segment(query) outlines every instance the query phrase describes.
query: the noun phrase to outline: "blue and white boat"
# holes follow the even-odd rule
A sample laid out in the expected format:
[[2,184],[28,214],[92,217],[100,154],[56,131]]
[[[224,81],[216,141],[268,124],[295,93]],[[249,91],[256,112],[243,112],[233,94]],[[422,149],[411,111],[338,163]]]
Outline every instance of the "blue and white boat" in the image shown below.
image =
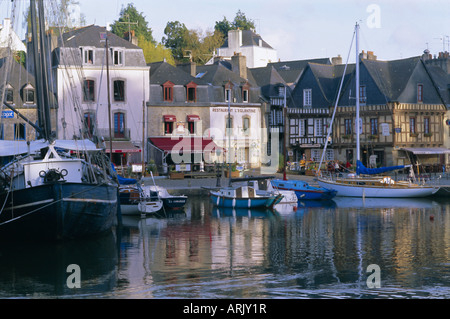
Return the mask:
[[298,180],[289,180],[275,179],[271,181],[272,185],[275,189],[284,190],[290,190],[295,191],[296,196],[300,200],[322,200],[331,199],[337,195],[337,191],[330,189],[322,187],[315,187],[308,184],[307,182]]
[[283,199],[283,195],[279,194],[278,195],[272,194],[259,195],[253,187],[247,186],[230,186],[228,187],[224,187],[216,191],[210,191],[210,195],[212,203],[216,206],[220,207],[235,208],[269,208],[274,206]]

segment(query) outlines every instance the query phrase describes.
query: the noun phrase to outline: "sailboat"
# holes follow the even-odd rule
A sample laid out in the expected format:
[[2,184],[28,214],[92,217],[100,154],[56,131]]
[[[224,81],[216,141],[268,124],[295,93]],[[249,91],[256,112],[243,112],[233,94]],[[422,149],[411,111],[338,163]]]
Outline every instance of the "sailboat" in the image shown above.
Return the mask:
[[[38,141],[0,141],[0,158],[4,164],[0,169],[0,240],[60,241],[88,237],[101,234],[111,229],[117,222],[119,216],[118,193],[118,182],[103,149],[89,139],[69,140],[57,140],[51,131],[50,112],[50,83],[47,71],[47,45],[44,33],[44,8],[42,0],[38,0],[38,15],[35,0],[30,0],[32,31],[33,38],[32,45],[35,65],[34,69],[36,85],[37,107],[39,118],[38,125],[34,125],[31,121],[26,121],[37,131]],[[37,46],[37,31],[36,20],[38,16],[40,29],[40,53]],[[10,108],[20,116],[25,117],[4,101],[4,105]]]
[[[368,168],[363,165],[360,159],[360,130],[356,127],[356,142],[357,166],[356,173],[348,174],[344,177],[323,176],[320,170],[318,172],[318,184],[322,187],[334,190],[337,192],[336,196],[360,197],[389,198],[424,197],[429,196],[439,191],[439,187],[424,185],[420,185],[411,181],[394,181],[391,177],[378,175],[389,171],[408,168],[410,169],[410,175],[414,180],[414,173],[412,169],[412,165],[404,165],[378,168],[374,169]],[[356,76],[356,123],[359,123],[360,113],[359,84],[359,24],[357,23],[355,27],[356,49],[356,66],[355,70]],[[344,78],[343,76],[341,83],[336,103],[331,122],[333,122],[334,117],[339,100],[340,92],[342,88]],[[326,148],[331,132],[331,130],[329,130],[319,167],[321,167],[324,157]]]

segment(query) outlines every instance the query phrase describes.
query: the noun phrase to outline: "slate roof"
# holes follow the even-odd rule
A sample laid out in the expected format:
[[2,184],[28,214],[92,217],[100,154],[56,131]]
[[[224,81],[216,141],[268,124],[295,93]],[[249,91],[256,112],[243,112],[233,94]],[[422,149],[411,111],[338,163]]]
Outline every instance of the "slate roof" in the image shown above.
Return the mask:
[[307,67],[308,63],[314,63],[330,65],[331,63],[329,58],[317,58],[319,59],[296,60],[293,61],[275,62],[268,63],[268,67],[273,66],[287,83],[296,83],[304,70]]
[[176,85],[185,85],[193,81],[198,84],[199,84],[197,80],[186,72],[166,62],[157,62],[148,64],[150,67],[150,84],[157,84],[161,85],[168,81],[170,81]]
[[[259,46],[259,40],[262,40],[262,47],[267,48],[273,49],[267,42],[263,40],[261,36],[257,34],[250,30],[242,30],[242,46]],[[227,37],[224,43],[221,48],[228,48],[228,39]]]
[[283,85],[287,84],[281,76],[273,66],[267,66],[269,67],[255,68],[249,69],[257,85],[261,87],[261,91],[262,95],[268,98],[272,96],[278,96],[278,86],[282,84]]
[[[65,47],[72,47],[77,48],[80,46],[90,46],[98,48],[104,48],[104,42],[100,42],[100,32],[106,32],[106,27],[103,27],[95,25],[89,25],[89,26],[78,28],[67,32],[62,35]],[[124,39],[110,32],[107,32],[108,38],[108,42],[109,46],[114,47],[123,47],[129,49],[140,49],[139,47]],[[61,39],[62,38],[58,37],[58,46],[61,46]]]

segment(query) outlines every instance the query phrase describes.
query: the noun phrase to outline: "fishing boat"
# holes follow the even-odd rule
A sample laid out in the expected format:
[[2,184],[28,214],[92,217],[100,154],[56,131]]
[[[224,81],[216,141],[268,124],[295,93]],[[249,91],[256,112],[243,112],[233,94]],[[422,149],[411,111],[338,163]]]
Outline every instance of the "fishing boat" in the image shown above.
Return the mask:
[[173,195],[169,193],[167,189],[161,186],[152,185],[154,186],[149,186],[149,189],[154,192],[157,192],[159,197],[163,202],[164,208],[170,210],[174,210],[183,209],[187,201],[188,197],[185,195]]
[[[356,173],[352,173],[342,177],[330,175],[325,177],[319,169],[318,176],[318,184],[322,187],[331,189],[337,192],[336,196],[361,197],[390,198],[413,197],[424,197],[432,195],[438,191],[439,187],[427,185],[421,185],[414,182],[415,178],[411,165],[405,165],[377,168],[373,169],[364,167],[360,159],[360,129],[356,128],[356,162],[357,166]],[[360,103],[359,92],[360,88],[359,77],[359,24],[356,23],[354,35],[356,39],[356,65],[355,69],[356,95],[356,119],[360,118]],[[410,180],[406,181],[394,181],[391,177],[387,176],[379,175],[389,171],[408,168],[410,169]],[[329,130],[319,166],[320,169],[322,164],[328,142],[330,139],[331,130]],[[342,78],[331,122],[333,121],[338,103],[340,94],[343,84],[344,76]],[[347,67],[347,63],[344,70],[344,74]],[[360,123],[357,119],[355,123]]]
[[304,181],[296,180],[289,180],[275,179],[271,181],[271,183],[275,189],[282,190],[287,190],[294,191],[297,199],[300,200],[325,200],[332,199],[336,194],[338,191],[323,187],[315,187]]
[[274,195],[276,196],[281,194],[283,196],[281,200],[276,204],[297,204],[298,199],[294,191],[288,190],[284,190],[273,187],[271,182],[272,176],[261,176],[255,177],[249,176],[251,177],[237,178],[233,178],[231,183],[245,182],[249,186],[255,189],[257,195]]
[[[118,198],[118,183],[103,149],[88,139],[56,140],[51,130],[50,113],[50,84],[46,66],[48,62],[46,56],[47,45],[44,40],[44,9],[42,1],[38,1],[39,15],[37,15],[36,2],[31,0],[32,45],[33,49],[38,116],[39,120],[37,125],[18,112],[13,106],[4,101],[4,105],[12,110],[36,130],[39,139],[32,141],[0,141],[0,152],[1,162],[5,163],[0,169],[0,240],[43,240],[58,241],[93,236],[110,230],[117,221],[119,211]],[[37,47],[37,18],[39,19],[40,33],[40,52]]]
[[163,202],[159,195],[157,191],[153,191],[150,186],[143,186],[140,194],[140,198],[138,204],[138,210],[141,215],[155,214],[159,212],[163,211]]
[[272,207],[281,201],[283,197],[283,195],[268,194],[258,195],[253,187],[247,186],[231,186],[222,188],[217,191],[210,191],[210,195],[212,203],[218,207],[237,208],[268,208]]

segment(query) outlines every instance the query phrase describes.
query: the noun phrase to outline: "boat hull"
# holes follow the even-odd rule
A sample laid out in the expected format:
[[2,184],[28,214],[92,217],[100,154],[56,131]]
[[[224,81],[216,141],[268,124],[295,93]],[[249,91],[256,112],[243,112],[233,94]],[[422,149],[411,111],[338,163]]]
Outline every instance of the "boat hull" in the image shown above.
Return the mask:
[[0,240],[34,240],[57,241],[89,237],[103,233],[111,229],[117,221],[118,203],[117,187],[110,185],[100,185],[73,183],[62,183],[56,182],[14,191],[10,193],[3,192],[0,196],[0,203],[6,203],[0,217]]
[[219,207],[234,208],[265,208],[269,207],[274,204],[275,197],[267,197],[245,198],[235,198],[231,197],[221,196],[217,193],[211,191],[211,200],[213,204]]
[[396,187],[388,185],[384,186],[373,186],[373,187],[365,185],[347,185],[340,183],[323,179],[318,179],[318,184],[322,187],[330,188],[337,192],[336,196],[355,197],[363,197],[386,198],[392,198],[423,197],[430,196],[437,192],[439,188],[428,186],[408,186]]
[[336,196],[337,192],[331,189],[323,187],[315,187],[311,186],[307,183],[302,181],[291,182],[289,181],[273,180],[272,183],[274,188],[281,190],[290,190],[295,192],[297,199],[302,200],[324,200],[331,199]]
[[162,200],[165,208],[170,209],[183,209],[187,201],[187,197],[185,196],[172,196],[170,197],[161,197]]

